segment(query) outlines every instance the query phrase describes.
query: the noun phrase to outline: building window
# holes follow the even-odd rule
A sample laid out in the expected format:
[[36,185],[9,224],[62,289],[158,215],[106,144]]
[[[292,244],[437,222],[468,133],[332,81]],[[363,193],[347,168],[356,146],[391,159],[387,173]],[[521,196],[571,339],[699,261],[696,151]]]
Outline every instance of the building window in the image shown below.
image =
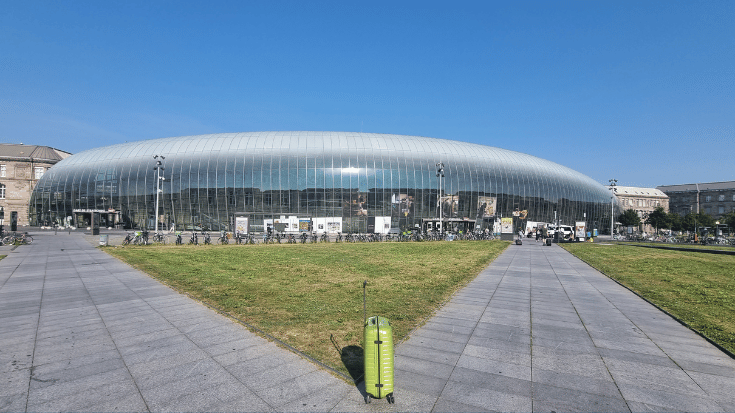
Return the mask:
[[[6,177],[6,165],[2,164],[4,165],[0,165],[0,177]],[[734,201],[735,199],[735,194],[733,197]]]
[[735,194],[733,194],[732,199],[733,202],[735,202]]
[[5,199],[5,188],[6,188],[4,184],[0,184],[0,199]]
[[707,214],[711,214],[711,209],[710,207],[706,207],[705,209],[705,213]]
[[711,198],[713,198],[709,195],[708,194],[705,198],[705,202],[711,202]]
[[718,209],[718,213],[720,214],[724,214],[725,211],[725,207],[723,206],[719,206]]
[[722,194],[718,196],[718,201],[723,202],[725,200],[725,196],[726,195]]
[[35,175],[34,175],[36,180],[40,179],[42,176],[44,172],[44,167],[35,167],[34,170]]

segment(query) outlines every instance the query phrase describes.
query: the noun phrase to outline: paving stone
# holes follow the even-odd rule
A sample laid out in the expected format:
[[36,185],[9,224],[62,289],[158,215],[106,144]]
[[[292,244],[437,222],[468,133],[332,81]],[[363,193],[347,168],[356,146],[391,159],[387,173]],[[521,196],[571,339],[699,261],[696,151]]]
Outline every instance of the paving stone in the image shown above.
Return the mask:
[[473,407],[473,409],[495,411],[532,411],[532,398],[529,396],[524,396],[513,393],[512,394],[500,392],[469,384],[449,381],[441,395],[440,399],[449,402],[455,401]]
[[447,364],[434,362],[429,360],[415,358],[407,356],[401,356],[394,359],[395,370],[403,370],[427,376],[436,377],[446,379],[448,379],[454,368],[454,366]]
[[460,367],[468,369],[475,370],[485,373],[515,378],[517,379],[531,381],[532,379],[530,366],[525,366],[517,364],[509,363],[500,360],[496,360],[471,356],[467,354],[463,354],[458,362],[456,367]]

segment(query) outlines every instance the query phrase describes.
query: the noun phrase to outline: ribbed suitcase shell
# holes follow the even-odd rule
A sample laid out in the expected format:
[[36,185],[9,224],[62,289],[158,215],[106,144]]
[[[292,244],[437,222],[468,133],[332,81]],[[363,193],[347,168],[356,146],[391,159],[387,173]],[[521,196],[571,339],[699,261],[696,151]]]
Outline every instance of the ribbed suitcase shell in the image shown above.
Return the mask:
[[392,328],[387,318],[379,316],[374,316],[367,319],[364,331],[364,368],[366,392],[374,398],[380,399],[393,393],[394,383],[394,353],[392,332]]

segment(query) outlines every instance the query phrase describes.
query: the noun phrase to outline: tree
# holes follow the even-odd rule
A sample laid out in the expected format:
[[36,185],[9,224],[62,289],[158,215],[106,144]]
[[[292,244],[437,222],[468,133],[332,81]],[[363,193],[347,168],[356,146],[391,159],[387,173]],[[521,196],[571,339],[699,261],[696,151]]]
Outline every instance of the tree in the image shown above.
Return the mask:
[[670,212],[666,215],[668,215],[669,224],[672,231],[680,231],[683,229],[682,226],[682,217],[678,214],[674,212]]
[[735,210],[728,213],[721,217],[720,222],[728,226],[731,230],[735,228]]
[[701,227],[705,227],[714,228],[715,224],[715,219],[711,216],[708,214],[704,212],[700,212],[697,216],[698,226]]
[[637,226],[641,224],[640,218],[635,210],[631,209],[627,209],[618,217],[618,221],[624,226]]
[[682,227],[683,230],[691,232],[696,230],[695,229],[697,221],[697,216],[698,214],[691,212],[689,212],[689,213],[685,215],[681,221]]
[[696,213],[690,212],[683,218],[682,222],[682,226],[684,230],[689,231],[695,231],[695,228],[699,228],[708,227],[713,228],[715,224],[715,220],[709,215],[703,212]]
[[670,223],[668,214],[665,211],[663,207],[657,207],[654,211],[649,214],[647,220],[646,218],[645,224],[651,225],[655,228],[657,233],[659,228],[668,228]]

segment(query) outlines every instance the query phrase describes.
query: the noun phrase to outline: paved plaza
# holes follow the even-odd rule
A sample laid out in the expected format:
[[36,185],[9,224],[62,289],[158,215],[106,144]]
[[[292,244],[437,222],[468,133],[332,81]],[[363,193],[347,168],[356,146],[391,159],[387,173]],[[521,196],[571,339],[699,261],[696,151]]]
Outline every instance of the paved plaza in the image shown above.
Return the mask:
[[97,238],[75,233],[31,230],[35,242],[29,246],[0,246],[0,290],[0,411],[525,411],[735,411],[735,361],[690,330],[555,245],[548,248],[532,241],[512,246],[396,349],[395,406],[379,399],[366,406],[363,400],[364,391],[292,352],[258,336],[237,323],[116,260],[94,246]]

